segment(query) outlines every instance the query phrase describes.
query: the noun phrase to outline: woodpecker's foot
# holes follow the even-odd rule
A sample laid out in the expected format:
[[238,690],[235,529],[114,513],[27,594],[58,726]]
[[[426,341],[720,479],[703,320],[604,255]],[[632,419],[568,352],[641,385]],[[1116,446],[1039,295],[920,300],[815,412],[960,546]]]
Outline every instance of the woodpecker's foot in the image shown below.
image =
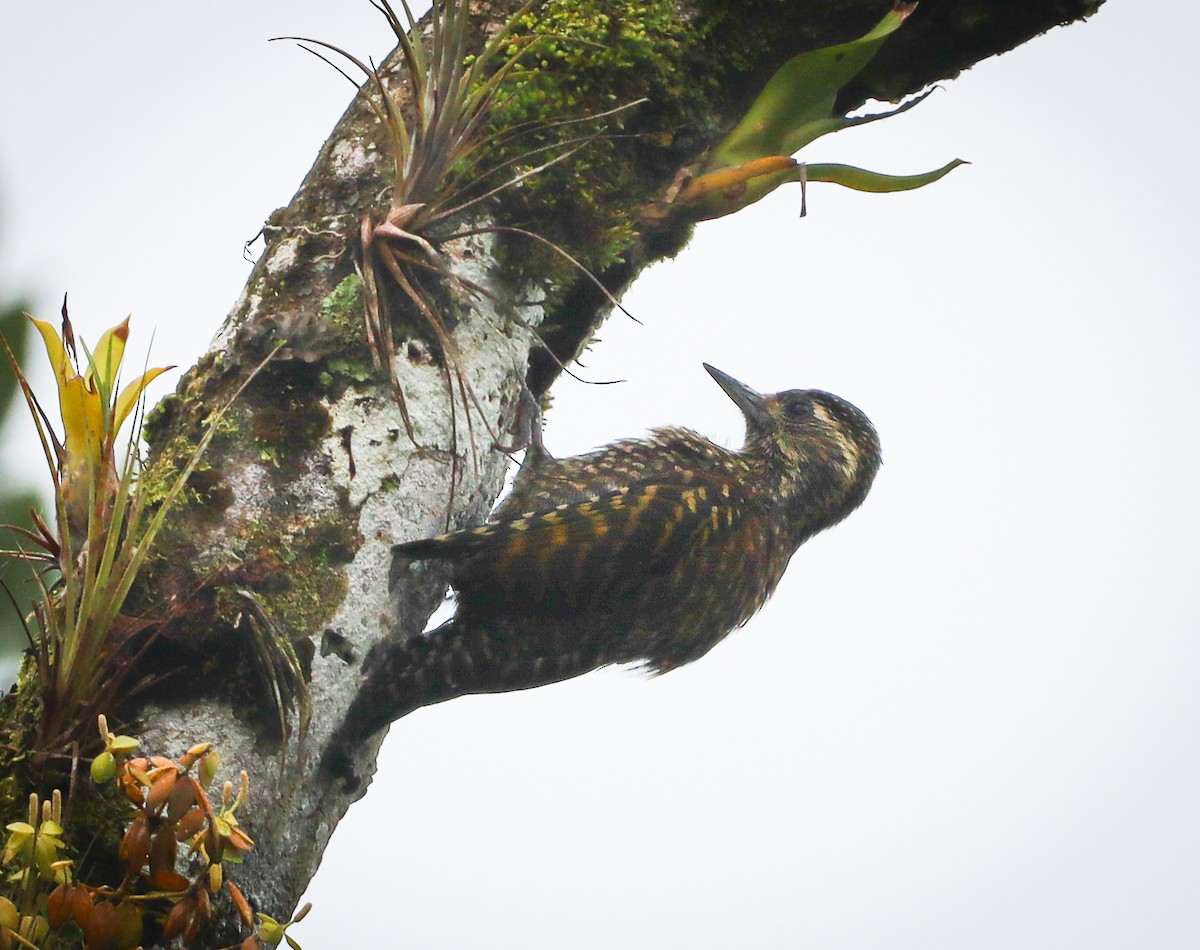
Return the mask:
[[340,783],[344,792],[351,793],[355,791],[362,785],[363,779],[356,771],[354,759],[350,753],[351,746],[343,742],[338,741],[335,735],[333,742],[326,750],[320,764],[320,771],[326,775],[331,781]]
[[541,411],[536,398],[528,387],[523,384],[515,418],[510,433],[514,438],[513,444],[507,445],[498,442],[494,443],[494,448],[506,454],[510,454],[527,449],[536,456],[547,456],[543,441]]
[[392,559],[389,567],[388,586],[389,594],[394,590],[401,577],[407,572],[413,560],[403,553],[401,545],[393,545],[391,551]]

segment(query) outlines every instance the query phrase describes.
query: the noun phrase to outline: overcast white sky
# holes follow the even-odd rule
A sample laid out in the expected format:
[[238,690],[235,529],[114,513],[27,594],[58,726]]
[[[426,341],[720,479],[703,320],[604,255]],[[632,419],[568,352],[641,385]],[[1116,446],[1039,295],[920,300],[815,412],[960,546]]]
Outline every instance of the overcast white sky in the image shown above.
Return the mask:
[[[960,157],[974,162],[923,192],[877,198],[814,185],[807,219],[797,219],[799,193],[785,191],[730,219],[701,226],[688,252],[647,272],[625,302],[645,326],[614,316],[586,361],[591,378],[628,378],[621,387],[558,386],[546,441],[563,455],[666,423],[687,424],[730,444],[742,437],[737,412],[699,366],[705,359],[762,390],[818,386],[846,397],[872,416],[881,435],[886,463],[863,509],[800,551],[769,607],[700,662],[656,680],[614,670],[525,694],[469,698],[417,712],[392,729],[373,788],[342,823],[309,896],[317,907],[295,933],[308,950],[340,946],[536,948],[1193,948],[1200,945],[1200,820],[1197,506],[1196,125],[1188,100],[1200,14],[1191,2],[1109,2],[1098,16],[977,67],[904,117],[818,141],[804,157],[911,173]],[[133,312],[138,339],[156,333],[153,361],[190,364],[208,343],[249,272],[240,246],[292,192],[348,100],[349,86],[306,54],[266,38],[301,32],[380,56],[388,31],[365,2],[60,3],[8,8],[0,40],[0,285],[51,318],[65,289],[85,338]],[[36,454],[6,441],[6,477],[40,479]]]

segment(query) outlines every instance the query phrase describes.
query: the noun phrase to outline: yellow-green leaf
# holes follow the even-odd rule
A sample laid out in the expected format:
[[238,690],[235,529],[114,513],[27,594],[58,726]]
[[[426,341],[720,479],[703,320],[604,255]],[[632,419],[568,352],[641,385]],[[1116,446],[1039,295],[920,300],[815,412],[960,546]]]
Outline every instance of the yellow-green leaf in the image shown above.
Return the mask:
[[156,378],[163,373],[175,367],[173,366],[153,368],[148,370],[124,388],[121,392],[115,404],[113,422],[113,433],[116,434],[137,403],[147,386]]
[[110,751],[117,754],[128,755],[138,748],[139,742],[136,738],[125,735],[119,735],[111,740],[109,747]]
[[4,864],[12,864],[16,858],[30,848],[34,839],[33,830],[31,826],[29,832],[15,830],[6,843],[2,859]]
[[90,769],[92,781],[97,784],[103,784],[111,780],[115,775],[115,761],[112,753],[106,750],[97,755],[92,761]]
[[787,139],[807,124],[832,118],[837,92],[867,65],[887,38],[898,29],[915,7],[916,3],[898,3],[871,31],[850,42],[809,51],[792,58],[775,73],[735,129],[714,150],[705,169],[742,164],[763,156],[792,154],[797,148],[787,148]]
[[[884,193],[916,189],[938,180],[965,162],[957,159],[938,169],[922,174],[905,176],[887,175],[848,165],[834,164],[807,165],[793,162],[781,169],[764,160],[748,163],[738,169],[724,169],[701,177],[680,194],[677,204],[696,220],[704,220],[731,214],[761,199],[783,184],[794,182],[830,182],[864,192]],[[717,186],[705,186],[706,178],[715,181]]]
[[121,323],[103,333],[91,355],[91,365],[86,376],[100,394],[110,394],[112,390],[119,372],[129,334],[129,319],[128,315]]
[[64,428],[64,443],[68,456],[74,464],[79,465],[86,457],[93,467],[92,472],[98,467],[102,452],[103,422],[103,410],[97,394],[89,389],[84,378],[76,375],[66,380],[60,390],[60,411]]
[[958,158],[938,169],[922,174],[900,176],[883,174],[844,164],[816,164],[807,166],[807,180],[835,183],[855,190],[874,193],[888,193],[915,189],[939,180],[955,168],[966,163]]
[[69,358],[58,331],[49,323],[30,316],[30,320],[41,335],[50,362],[58,383],[61,399],[67,380],[76,375],[75,368]]

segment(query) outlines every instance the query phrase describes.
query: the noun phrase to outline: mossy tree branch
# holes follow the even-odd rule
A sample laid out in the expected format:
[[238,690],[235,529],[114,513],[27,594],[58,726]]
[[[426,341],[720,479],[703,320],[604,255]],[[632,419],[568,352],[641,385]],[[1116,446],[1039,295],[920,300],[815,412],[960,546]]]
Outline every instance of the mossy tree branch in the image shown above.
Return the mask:
[[[448,244],[459,273],[487,290],[486,297],[431,278],[430,284],[451,327],[486,420],[475,416],[475,446],[466,447],[462,405],[452,423],[438,348],[416,312],[395,306],[396,368],[423,452],[409,442],[386,376],[374,369],[361,321],[361,289],[353,259],[359,219],[387,205],[388,160],[378,122],[360,96],[350,105],[291,204],[270,217],[265,250],[212,348],[150,420],[153,461],[145,486],[165,484],[199,438],[205,421],[269,351],[279,352],[229,413],[158,549],[158,560],[134,594],[129,608],[153,612],[172,599],[189,605],[161,634],[153,661],[171,679],[140,708],[143,748],[176,749],[204,739],[218,744],[226,764],[250,771],[254,794],[242,817],[257,846],[238,874],[241,886],[275,917],[286,917],[315,870],[325,843],[353,798],[315,772],[324,744],[356,690],[362,658],[380,638],[418,633],[442,594],[445,577],[432,570],[387,591],[390,544],[481,519],[501,486],[508,459],[490,443],[511,424],[523,382],[543,394],[608,312],[610,303],[593,281],[551,254],[512,253],[519,237],[482,234]],[[644,266],[681,248],[688,226],[648,227],[637,214],[731,127],[775,68],[797,52],[858,36],[888,11],[890,0],[616,1],[547,0],[527,29],[562,37],[544,70],[498,117],[508,124],[598,112],[644,97],[649,100],[597,141],[463,227],[491,222],[540,232],[593,269],[608,290],[619,295]],[[1094,13],[1101,0],[1025,0],[998,6],[978,0],[923,0],[910,22],[844,94],[847,108],[868,97],[900,98],[1057,25]],[[283,743],[257,671],[244,592],[252,594],[293,642],[309,678],[315,713],[306,738]],[[499,0],[474,5],[479,35],[492,34],[519,2]]]

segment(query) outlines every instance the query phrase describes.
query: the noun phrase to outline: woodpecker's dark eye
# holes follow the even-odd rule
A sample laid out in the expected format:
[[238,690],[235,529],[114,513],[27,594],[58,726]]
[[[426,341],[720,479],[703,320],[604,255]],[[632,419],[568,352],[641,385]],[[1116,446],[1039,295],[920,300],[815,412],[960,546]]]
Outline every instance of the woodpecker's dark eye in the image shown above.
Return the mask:
[[788,422],[802,422],[812,417],[813,413],[812,402],[807,398],[802,396],[792,396],[786,398],[783,404],[783,415]]

